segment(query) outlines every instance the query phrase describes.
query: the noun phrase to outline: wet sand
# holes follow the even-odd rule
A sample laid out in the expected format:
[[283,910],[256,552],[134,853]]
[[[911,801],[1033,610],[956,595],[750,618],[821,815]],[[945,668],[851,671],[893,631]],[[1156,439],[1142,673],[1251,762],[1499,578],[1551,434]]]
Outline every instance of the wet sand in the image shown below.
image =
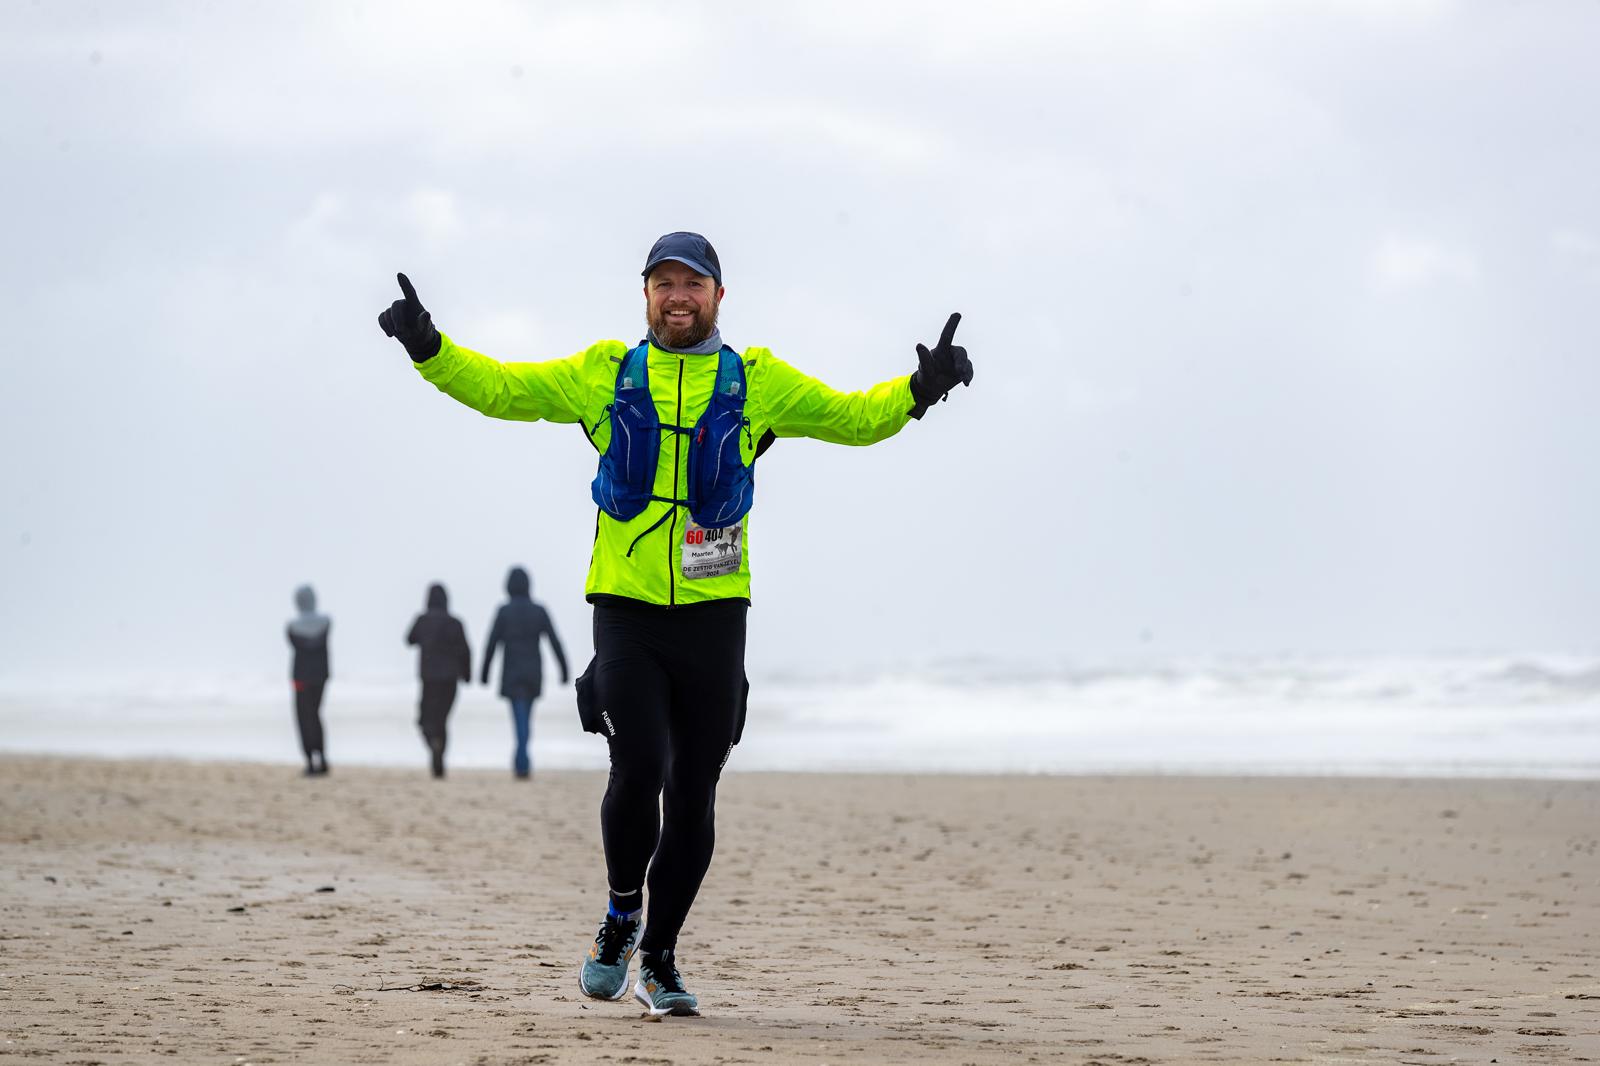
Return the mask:
[[346,768],[312,781],[279,766],[0,757],[0,1063],[24,1063],[898,1063],[1556,1063],[1600,1061],[1600,782],[1007,777],[727,774],[720,796],[718,854],[678,950],[705,1017],[646,1022],[636,1004],[588,1002],[576,991],[576,966],[605,904],[597,817],[602,775],[553,772],[526,783],[481,770],[434,782],[422,772]]

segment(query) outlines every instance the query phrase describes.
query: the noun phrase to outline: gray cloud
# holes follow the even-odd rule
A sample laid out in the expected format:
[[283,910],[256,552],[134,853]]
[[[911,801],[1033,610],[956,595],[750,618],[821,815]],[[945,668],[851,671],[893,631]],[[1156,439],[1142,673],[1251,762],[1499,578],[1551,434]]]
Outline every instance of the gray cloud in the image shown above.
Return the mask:
[[698,227],[715,240],[729,271],[724,331],[848,388],[908,371],[949,310],[961,310],[978,382],[892,442],[864,452],[786,441],[764,460],[755,523],[755,663],[904,661],[971,653],[1041,657],[1205,652],[1593,648],[1600,615],[1592,475],[1597,141],[1592,6],[1227,2],[1070,5],[529,5],[18,6],[0,12],[10,325],[0,440],[11,460],[0,474],[0,671],[275,669],[292,587],[310,579],[335,618],[344,667],[378,673],[406,667],[400,636],[428,581],[445,579],[479,638],[507,565],[525,562],[575,643],[582,643],[593,456],[574,429],[492,423],[436,395],[373,324],[403,268],[453,337],[507,359],[548,358],[641,330],[637,265],[656,233]]

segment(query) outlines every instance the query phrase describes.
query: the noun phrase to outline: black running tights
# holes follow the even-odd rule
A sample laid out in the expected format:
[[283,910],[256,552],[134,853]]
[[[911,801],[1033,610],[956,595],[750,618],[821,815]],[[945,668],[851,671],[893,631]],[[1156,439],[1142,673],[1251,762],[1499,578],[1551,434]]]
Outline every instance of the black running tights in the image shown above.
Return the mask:
[[602,834],[610,889],[618,894],[636,891],[647,882],[648,920],[639,946],[645,951],[672,949],[711,861],[714,845],[714,800],[719,775],[742,726],[746,603],[718,601],[674,610],[597,603],[594,610],[597,703],[611,719],[609,780],[601,810]]

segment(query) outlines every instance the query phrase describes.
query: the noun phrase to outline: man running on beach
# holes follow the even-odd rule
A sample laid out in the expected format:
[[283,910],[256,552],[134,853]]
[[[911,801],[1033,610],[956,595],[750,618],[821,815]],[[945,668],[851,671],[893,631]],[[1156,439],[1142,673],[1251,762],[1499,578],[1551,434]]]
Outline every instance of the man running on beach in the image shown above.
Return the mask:
[[[740,352],[724,345],[716,324],[724,289],[718,255],[700,234],[676,231],[657,240],[643,269],[648,335],[637,347],[605,339],[567,358],[535,363],[503,363],[463,347],[437,332],[406,275],[397,276],[404,297],[378,316],[385,333],[401,341],[424,378],[455,399],[493,418],[579,424],[602,457],[590,493],[600,510],[585,592],[593,610],[595,659],[577,684],[585,728],[608,736],[611,772],[600,812],[610,904],[578,978],[583,993],[597,999],[623,999],[636,948],[641,959],[634,994],[653,1014],[696,1014],[698,1000],[684,988],[674,957],[675,942],[709,865],[714,845],[714,800],[719,774],[742,730],[747,690],[744,656],[750,577],[746,519],[754,496],[754,459],[777,437],[810,437],[839,444],[868,445],[889,438],[973,375],[965,349],[952,343],[960,315],[952,313],[932,351],[918,343],[918,369],[858,393],[839,393],[755,346]],[[650,920],[642,922],[647,889]]]

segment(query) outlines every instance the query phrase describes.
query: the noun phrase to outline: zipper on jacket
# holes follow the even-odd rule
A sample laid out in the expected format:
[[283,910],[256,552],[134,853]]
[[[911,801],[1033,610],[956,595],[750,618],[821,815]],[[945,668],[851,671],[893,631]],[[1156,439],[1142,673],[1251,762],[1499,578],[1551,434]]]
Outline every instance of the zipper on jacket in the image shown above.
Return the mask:
[[[672,504],[671,518],[669,524],[669,536],[667,540],[667,559],[669,586],[669,607],[675,606],[676,577],[673,566],[673,548],[676,543],[676,518],[677,504]],[[673,436],[675,446],[673,499],[679,499],[679,471],[681,466],[682,432],[675,432]],[[682,390],[685,361],[683,356],[679,354],[679,370],[677,386],[675,425],[682,426]]]

